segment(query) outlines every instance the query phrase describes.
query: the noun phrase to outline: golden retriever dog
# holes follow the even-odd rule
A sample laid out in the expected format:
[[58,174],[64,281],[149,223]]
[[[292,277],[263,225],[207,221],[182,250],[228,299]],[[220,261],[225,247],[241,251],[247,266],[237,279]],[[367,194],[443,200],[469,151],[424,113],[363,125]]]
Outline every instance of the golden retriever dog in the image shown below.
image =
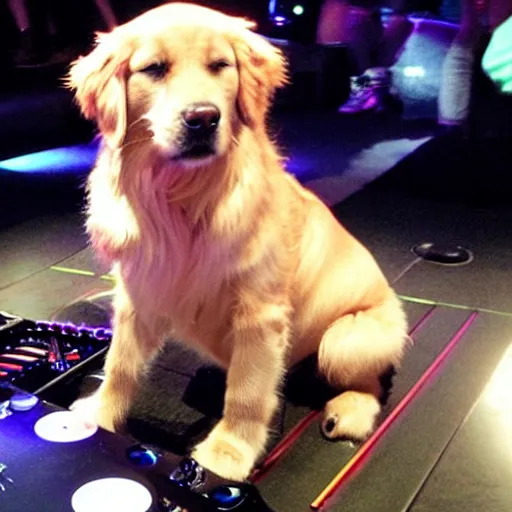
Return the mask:
[[101,36],[92,52],[72,65],[68,80],[85,117],[96,120],[104,142],[88,184],[88,234],[98,255],[112,263],[116,279],[113,326],[114,335],[105,366],[106,378],[96,393],[73,404],[75,409],[111,432],[123,425],[145,368],[169,337],[184,341],[228,371],[223,418],[191,454],[199,463],[227,479],[244,480],[265,450],[269,425],[278,405],[278,395],[286,369],[317,352],[319,373],[341,393],[326,404],[322,428],[327,437],[363,439],[371,433],[380,410],[381,385],[378,377],[392,365],[398,365],[407,342],[406,322],[400,303],[368,250],[341,226],[326,206],[284,170],[282,159],[267,131],[266,119],[273,92],[287,82],[286,64],[280,51],[254,32],[250,22],[193,4],[174,3],[162,5]]

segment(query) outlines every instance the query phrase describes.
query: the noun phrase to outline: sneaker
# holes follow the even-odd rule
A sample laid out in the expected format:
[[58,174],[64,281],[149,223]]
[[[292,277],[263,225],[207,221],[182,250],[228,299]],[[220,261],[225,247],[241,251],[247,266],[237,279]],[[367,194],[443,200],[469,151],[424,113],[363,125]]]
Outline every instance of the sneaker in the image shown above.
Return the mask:
[[339,113],[348,114],[357,114],[370,111],[383,111],[398,103],[398,99],[390,93],[391,81],[391,72],[386,68],[373,68],[366,71],[363,75],[355,77],[351,77],[349,98],[338,110]]

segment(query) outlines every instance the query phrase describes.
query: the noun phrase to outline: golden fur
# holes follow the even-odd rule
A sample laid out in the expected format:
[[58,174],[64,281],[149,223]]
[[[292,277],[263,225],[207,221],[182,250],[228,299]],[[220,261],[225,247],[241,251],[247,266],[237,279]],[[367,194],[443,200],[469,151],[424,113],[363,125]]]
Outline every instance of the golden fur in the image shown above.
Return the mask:
[[[322,202],[283,170],[282,161],[266,131],[266,115],[275,89],[286,84],[285,62],[279,50],[251,31],[251,23],[191,4],[165,4],[100,37],[95,50],[72,65],[69,82],[85,116],[96,120],[105,142],[89,181],[87,230],[97,254],[114,264],[116,280],[114,338],[106,361],[106,378],[96,395],[78,401],[73,407],[109,430],[117,429],[126,417],[144,367],[169,336],[185,341],[228,370],[224,417],[192,454],[200,463],[225,477],[240,480],[246,478],[266,446],[268,425],[277,407],[279,388],[285,369],[317,351],[319,371],[337,388],[346,390],[327,404],[323,430],[330,437],[364,438],[371,432],[380,409],[380,374],[400,362],[406,339],[406,321],[399,302],[370,253],[341,226]],[[189,104],[206,101],[216,104],[221,114],[213,155],[192,159],[180,157],[180,114]],[[168,66],[155,78],[155,64]],[[324,427],[329,418],[334,429]]]

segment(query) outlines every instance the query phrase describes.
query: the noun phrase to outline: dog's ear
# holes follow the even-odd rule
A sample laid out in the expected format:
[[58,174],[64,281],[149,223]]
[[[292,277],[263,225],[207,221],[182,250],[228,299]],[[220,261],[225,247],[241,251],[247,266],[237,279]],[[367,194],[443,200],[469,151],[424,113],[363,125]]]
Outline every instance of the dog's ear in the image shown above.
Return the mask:
[[245,28],[234,42],[234,48],[237,60],[239,75],[238,107],[242,121],[252,127],[264,127],[266,115],[276,89],[282,87],[288,83],[287,64],[282,52],[261,36]]
[[113,148],[119,147],[123,142],[125,136],[127,123],[127,101],[126,88],[128,65],[130,55],[129,46],[123,43],[115,32],[107,34],[98,34],[95,47],[92,52],[72,63],[66,82],[68,87],[74,91],[76,100],[84,116],[88,119],[95,120],[108,145]]

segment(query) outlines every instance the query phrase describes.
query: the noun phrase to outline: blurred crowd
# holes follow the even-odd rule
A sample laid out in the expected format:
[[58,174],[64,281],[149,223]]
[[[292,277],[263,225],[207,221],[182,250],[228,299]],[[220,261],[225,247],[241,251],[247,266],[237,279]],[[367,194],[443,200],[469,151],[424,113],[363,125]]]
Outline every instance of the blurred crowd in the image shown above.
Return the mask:
[[[340,106],[339,112],[343,114],[357,114],[391,108],[401,102],[393,93],[392,82],[392,66],[397,60],[413,28],[410,15],[416,13],[426,16],[441,16],[441,11],[459,14],[455,20],[459,28],[444,61],[439,92],[439,124],[447,130],[467,132],[475,65],[479,47],[487,42],[497,28],[505,24],[512,14],[512,0],[446,0],[442,2],[423,0],[325,0],[322,5],[318,26],[317,41],[324,44],[335,43],[344,43],[350,48],[356,73],[351,80],[351,91],[347,102]],[[390,14],[385,27],[380,12],[383,7],[390,8]],[[512,39],[512,35],[507,30],[502,40]]]
[[[512,0],[324,0],[314,3],[316,14],[309,22],[314,28],[317,43],[326,44],[341,43],[348,46],[353,63],[354,75],[351,80],[351,91],[348,100],[338,108],[341,114],[352,115],[370,111],[378,111],[399,105],[400,100],[393,92],[392,69],[412,32],[411,14],[432,17],[450,18],[458,24],[458,31],[444,61],[439,96],[439,124],[449,129],[464,130],[468,119],[476,53],[483,40],[487,43],[498,27],[503,26],[512,14]],[[0,4],[0,58],[3,69],[40,67],[69,62],[88,47],[95,31],[105,31],[163,2],[159,0],[15,0],[4,0]],[[264,0],[241,3],[235,0],[199,1],[213,8],[219,8],[260,21],[268,18],[268,3]],[[507,56],[497,60],[492,54],[489,62],[503,74],[507,67]],[[505,41],[512,40],[510,31],[502,30],[499,51],[507,53]],[[383,23],[382,9],[387,10],[386,23]]]

